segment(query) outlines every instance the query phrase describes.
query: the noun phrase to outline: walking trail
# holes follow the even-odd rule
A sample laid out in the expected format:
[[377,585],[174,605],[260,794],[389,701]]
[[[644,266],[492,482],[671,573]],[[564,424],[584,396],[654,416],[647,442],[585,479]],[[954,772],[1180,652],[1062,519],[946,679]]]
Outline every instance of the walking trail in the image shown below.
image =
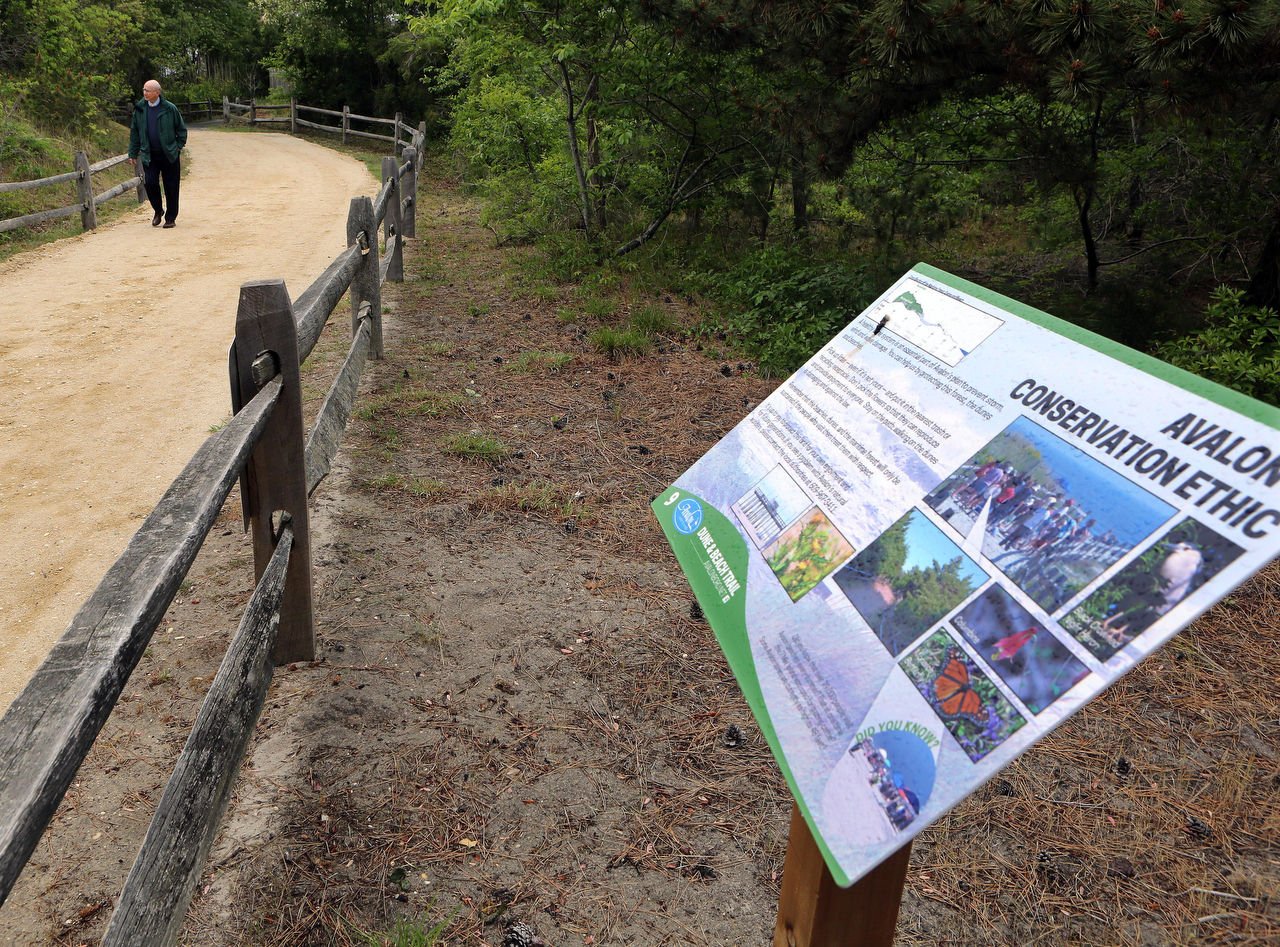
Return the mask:
[[114,223],[0,263],[0,379],[7,409],[0,415],[0,638],[0,710],[8,706],[194,450],[230,412],[226,366],[240,284],[248,280],[281,277],[296,297],[345,245],[345,223],[350,197],[375,193],[377,184],[361,162],[291,136],[192,130],[186,154],[180,216],[175,229],[151,228],[148,204]]

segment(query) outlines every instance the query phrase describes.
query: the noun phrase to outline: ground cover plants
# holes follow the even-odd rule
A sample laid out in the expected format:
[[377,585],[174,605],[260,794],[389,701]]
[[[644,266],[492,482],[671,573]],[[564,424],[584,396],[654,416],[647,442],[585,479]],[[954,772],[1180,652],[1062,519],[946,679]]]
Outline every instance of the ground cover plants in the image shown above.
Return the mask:
[[[591,340],[597,317],[564,322],[557,310],[578,306],[577,281],[557,280],[532,248],[499,246],[453,178],[437,169],[422,183],[418,238],[406,258],[406,283],[386,288],[386,360],[370,363],[339,466],[315,493],[313,553],[319,638],[317,661],[280,668],[228,817],[180,940],[191,945],[438,944],[499,947],[517,923],[549,945],[744,945],[769,943],[791,810],[785,786],[648,508],[648,502],[774,388],[683,293],[619,277],[607,325],[648,327],[646,354],[605,353]],[[1280,831],[1280,686],[1273,671],[1280,573],[1273,565],[921,836],[914,845],[898,933],[900,945],[1265,944],[1280,938],[1274,839]],[[94,943],[126,866],[94,852],[130,854],[248,588],[247,561],[234,496],[32,866],[42,905],[26,932],[58,944]],[[942,647],[918,660],[936,698],[947,667]],[[338,319],[319,346],[341,353],[347,328]],[[534,352],[571,355],[554,369]],[[311,411],[324,392],[309,385]]]

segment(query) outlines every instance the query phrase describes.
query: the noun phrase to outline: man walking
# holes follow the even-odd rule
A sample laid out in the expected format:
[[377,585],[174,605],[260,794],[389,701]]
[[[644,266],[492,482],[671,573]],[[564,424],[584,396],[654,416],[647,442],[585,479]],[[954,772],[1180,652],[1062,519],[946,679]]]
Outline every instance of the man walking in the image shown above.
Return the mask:
[[[131,123],[128,156],[136,169],[139,156],[142,160],[145,189],[154,212],[152,226],[174,227],[179,208],[180,154],[187,141],[187,129],[178,108],[163,96],[160,84],[155,80],[148,80],[143,87],[143,99],[136,103]],[[163,203],[161,199],[161,181],[163,185]]]

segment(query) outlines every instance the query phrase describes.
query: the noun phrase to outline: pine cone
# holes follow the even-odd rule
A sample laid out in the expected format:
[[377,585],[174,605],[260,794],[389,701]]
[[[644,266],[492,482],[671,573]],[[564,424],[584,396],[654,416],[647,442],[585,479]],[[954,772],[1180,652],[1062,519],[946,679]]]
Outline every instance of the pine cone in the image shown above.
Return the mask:
[[523,922],[515,922],[507,928],[502,947],[545,947],[545,943],[531,926]]

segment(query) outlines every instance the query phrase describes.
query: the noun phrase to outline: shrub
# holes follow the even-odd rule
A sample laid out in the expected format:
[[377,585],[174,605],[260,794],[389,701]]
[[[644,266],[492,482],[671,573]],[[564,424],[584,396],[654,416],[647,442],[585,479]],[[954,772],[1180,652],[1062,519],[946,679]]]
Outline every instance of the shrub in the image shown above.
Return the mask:
[[876,294],[865,268],[837,263],[815,264],[797,249],[766,248],[748,256],[727,273],[713,280],[713,290],[730,308],[725,324],[729,332],[758,363],[762,375],[785,375],[796,369],[869,303]]
[[1156,351],[1156,355],[1182,368],[1272,404],[1280,404],[1280,315],[1272,309],[1246,305],[1242,291],[1218,286],[1205,310],[1205,324],[1196,332],[1161,344]]

